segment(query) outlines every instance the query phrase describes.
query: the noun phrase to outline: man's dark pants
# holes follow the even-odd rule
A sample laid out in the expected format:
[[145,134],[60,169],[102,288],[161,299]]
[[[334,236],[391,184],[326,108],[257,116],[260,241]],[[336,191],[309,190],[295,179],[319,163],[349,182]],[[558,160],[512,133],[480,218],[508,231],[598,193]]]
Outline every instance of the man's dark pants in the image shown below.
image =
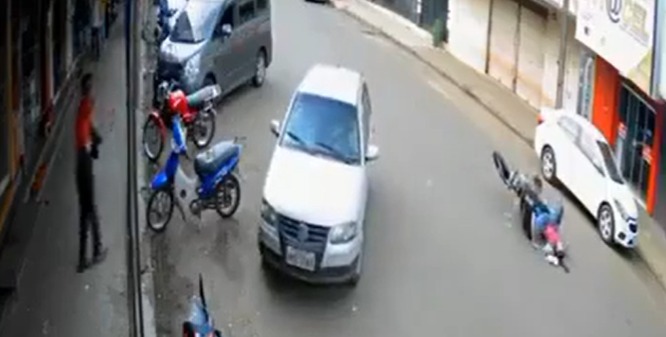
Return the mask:
[[79,149],[77,155],[76,174],[77,192],[78,190],[80,213],[79,236],[79,264],[85,264],[86,256],[88,231],[92,228],[93,250],[93,255],[98,256],[101,252],[102,247],[101,238],[100,226],[94,199],[94,188],[93,159],[87,149]]

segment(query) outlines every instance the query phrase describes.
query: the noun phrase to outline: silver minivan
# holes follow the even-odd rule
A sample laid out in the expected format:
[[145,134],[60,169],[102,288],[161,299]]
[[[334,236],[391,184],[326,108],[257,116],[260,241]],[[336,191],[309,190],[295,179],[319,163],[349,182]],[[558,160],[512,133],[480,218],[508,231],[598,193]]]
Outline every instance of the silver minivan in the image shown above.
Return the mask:
[[177,15],[171,34],[161,45],[157,68],[158,81],[175,80],[186,93],[191,93],[207,85],[218,84],[225,95],[240,85],[250,81],[258,88],[264,83],[267,68],[272,58],[272,36],[270,8],[269,0],[189,0],[183,10]]

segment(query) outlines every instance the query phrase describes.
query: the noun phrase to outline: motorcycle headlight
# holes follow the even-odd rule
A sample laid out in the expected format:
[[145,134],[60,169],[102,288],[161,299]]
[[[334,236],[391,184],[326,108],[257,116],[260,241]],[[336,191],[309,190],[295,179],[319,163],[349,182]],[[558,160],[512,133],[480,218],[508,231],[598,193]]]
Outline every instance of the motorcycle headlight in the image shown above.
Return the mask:
[[336,244],[347,243],[354,239],[357,235],[358,227],[356,222],[348,222],[332,227],[329,238],[331,243]]
[[625,208],[624,207],[618,200],[614,200],[615,207],[620,214],[623,220],[628,218],[628,215]]
[[277,224],[278,219],[277,214],[271,205],[269,204],[264,200],[262,201],[261,212],[261,216],[264,221],[269,225],[273,227]]

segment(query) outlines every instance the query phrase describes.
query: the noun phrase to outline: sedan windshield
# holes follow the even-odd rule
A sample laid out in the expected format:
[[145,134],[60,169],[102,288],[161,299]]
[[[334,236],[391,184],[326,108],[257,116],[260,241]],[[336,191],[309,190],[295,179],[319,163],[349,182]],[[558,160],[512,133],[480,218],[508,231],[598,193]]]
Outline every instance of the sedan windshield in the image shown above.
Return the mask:
[[357,109],[352,105],[331,99],[309,94],[298,94],[293,103],[285,128],[281,145],[302,150],[311,154],[324,156],[352,165],[359,165],[361,156],[360,149],[360,139]]
[[171,42],[186,43],[198,43],[212,36],[219,12],[221,7],[219,3],[206,1],[190,1],[182,12],[178,16],[170,36]]
[[611,150],[607,143],[601,141],[597,141],[597,145],[598,145],[603,158],[604,164],[610,178],[615,182],[619,184],[624,184],[624,180],[619,172],[617,165]]

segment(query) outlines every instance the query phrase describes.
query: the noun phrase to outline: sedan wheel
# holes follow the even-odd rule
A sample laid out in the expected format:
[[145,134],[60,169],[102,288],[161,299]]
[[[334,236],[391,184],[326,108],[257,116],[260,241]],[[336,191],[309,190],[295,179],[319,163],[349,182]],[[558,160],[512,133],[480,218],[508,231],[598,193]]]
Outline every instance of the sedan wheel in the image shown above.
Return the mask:
[[555,180],[557,164],[556,163],[555,155],[551,147],[546,146],[543,150],[541,157],[541,168],[542,174],[547,181],[551,183]]
[[611,207],[607,204],[603,204],[599,210],[598,215],[597,223],[598,229],[599,234],[604,242],[608,244],[613,244],[614,228],[614,219]]

